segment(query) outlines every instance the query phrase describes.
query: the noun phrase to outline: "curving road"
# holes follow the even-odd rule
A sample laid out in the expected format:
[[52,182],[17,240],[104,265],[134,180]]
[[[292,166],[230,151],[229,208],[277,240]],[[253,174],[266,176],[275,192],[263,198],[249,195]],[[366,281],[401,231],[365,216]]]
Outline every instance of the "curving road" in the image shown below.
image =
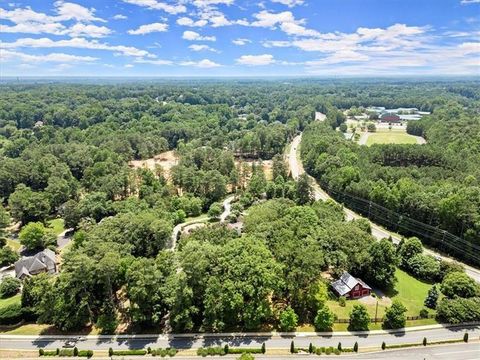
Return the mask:
[[[204,223],[208,221],[210,217],[206,216],[184,222],[176,225],[172,232],[170,243],[168,247],[168,250],[172,251],[176,248],[176,244],[180,233],[186,226],[194,224]],[[236,198],[233,195],[226,198],[223,202],[223,206],[224,210],[220,217],[220,222],[223,223],[231,213],[231,202]]]
[[[291,143],[288,158],[289,165],[292,177],[296,180],[301,174],[305,173],[302,162],[299,156],[299,148],[301,143],[302,133],[293,139]],[[386,230],[381,226],[370,221],[373,236],[378,240],[389,237],[391,236],[394,243],[398,243],[401,239],[400,235]],[[313,177],[309,176],[312,181],[314,192],[315,200],[325,200],[329,199],[335,201],[321,188]],[[464,266],[466,273],[478,283],[480,283],[480,270],[465,264],[461,263]],[[347,221],[362,218],[362,216],[349,209],[344,207]],[[447,256],[441,255],[429,249],[424,249],[424,252],[430,255],[444,259],[446,261],[456,261],[460,263],[459,261]]]

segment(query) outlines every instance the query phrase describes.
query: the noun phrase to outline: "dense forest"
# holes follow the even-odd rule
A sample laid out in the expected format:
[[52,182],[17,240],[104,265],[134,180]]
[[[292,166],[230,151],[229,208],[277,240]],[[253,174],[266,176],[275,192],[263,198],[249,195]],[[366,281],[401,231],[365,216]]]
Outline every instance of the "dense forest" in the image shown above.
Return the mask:
[[412,121],[408,124],[407,131],[412,134],[423,136],[427,141],[427,145],[375,145],[368,147],[345,141],[344,137],[326,124],[313,124],[305,131],[302,146],[302,154],[308,171],[333,191],[344,192],[375,203],[426,224],[438,227],[462,238],[472,244],[480,246],[480,117],[475,106],[465,108],[458,103],[449,102],[434,109],[433,114],[419,121]]
[[[51,324],[65,332],[94,325],[104,333],[157,329],[178,331],[209,331],[270,329],[293,330],[298,323],[309,323],[321,330],[331,330],[334,317],[326,302],[336,298],[329,288],[329,281],[347,271],[381,290],[394,289],[397,266],[423,281],[442,282],[450,272],[463,272],[461,267],[422,255],[421,241],[412,237],[397,247],[388,239],[374,241],[368,220],[346,221],[341,206],[332,201],[313,201],[311,181],[306,175],[294,182],[282,156],[293,137],[303,131],[302,154],[308,172],[335,190],[351,193],[444,229],[478,245],[480,236],[480,128],[477,110],[479,92],[475,82],[463,81],[428,82],[392,81],[275,80],[177,81],[106,84],[24,83],[0,85],[0,260],[2,266],[14,263],[20,256],[6,243],[19,241],[29,254],[45,248],[55,249],[62,265],[57,276],[37,275],[23,281],[21,303],[0,311],[0,322],[5,318]],[[434,114],[408,127],[408,131],[426,137],[426,146],[390,145],[363,147],[347,141],[336,129],[346,118],[342,109],[371,105],[391,107],[416,107]],[[61,218],[74,235],[66,248],[56,249],[56,237],[47,225],[50,220]],[[150,159],[168,151],[176,155],[175,165],[170,169],[131,166],[132,161]],[[175,225],[201,218],[205,220],[202,226],[171,240]],[[222,202],[233,196],[230,216],[221,224]],[[316,110],[327,114],[325,124],[314,123]],[[460,299],[468,301],[480,294],[474,283],[473,290]],[[451,300],[444,308],[461,306]],[[268,172],[262,165],[271,164]]]

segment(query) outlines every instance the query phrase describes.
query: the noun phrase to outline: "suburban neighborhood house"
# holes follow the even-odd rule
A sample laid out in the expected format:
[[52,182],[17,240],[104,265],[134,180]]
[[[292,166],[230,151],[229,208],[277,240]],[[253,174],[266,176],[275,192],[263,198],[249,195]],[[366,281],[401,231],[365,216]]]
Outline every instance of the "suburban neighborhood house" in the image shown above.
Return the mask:
[[15,274],[16,278],[21,279],[44,272],[52,274],[57,272],[56,255],[52,250],[48,249],[44,249],[43,251],[39,252],[33,256],[25,257],[21,259],[15,263]]
[[372,288],[365,283],[360,279],[354,277],[347,272],[344,272],[340,278],[340,279],[332,283],[331,285],[335,291],[339,296],[344,296],[350,299],[356,299],[361,297],[370,295]]

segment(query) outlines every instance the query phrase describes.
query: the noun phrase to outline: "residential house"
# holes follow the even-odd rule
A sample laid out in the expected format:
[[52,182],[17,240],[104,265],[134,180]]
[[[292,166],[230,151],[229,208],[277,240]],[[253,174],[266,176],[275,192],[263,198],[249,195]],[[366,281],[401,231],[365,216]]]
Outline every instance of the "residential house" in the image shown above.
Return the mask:
[[21,279],[44,272],[52,274],[57,272],[57,268],[56,257],[55,252],[49,249],[45,249],[32,256],[25,257],[19,260],[15,264],[15,274],[17,278]]
[[361,297],[370,295],[372,288],[360,279],[354,277],[347,272],[344,272],[340,278],[336,281],[331,284],[332,287],[339,296],[344,296],[350,299],[356,299]]

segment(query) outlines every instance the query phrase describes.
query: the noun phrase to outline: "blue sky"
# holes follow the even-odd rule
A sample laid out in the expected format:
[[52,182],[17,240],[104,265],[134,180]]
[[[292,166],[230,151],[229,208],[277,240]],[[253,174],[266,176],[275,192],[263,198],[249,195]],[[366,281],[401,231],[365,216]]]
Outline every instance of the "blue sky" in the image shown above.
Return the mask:
[[261,76],[265,75],[334,76],[464,75],[480,75],[480,0],[173,0],[71,0],[32,0],[28,1],[0,0],[0,76]]

